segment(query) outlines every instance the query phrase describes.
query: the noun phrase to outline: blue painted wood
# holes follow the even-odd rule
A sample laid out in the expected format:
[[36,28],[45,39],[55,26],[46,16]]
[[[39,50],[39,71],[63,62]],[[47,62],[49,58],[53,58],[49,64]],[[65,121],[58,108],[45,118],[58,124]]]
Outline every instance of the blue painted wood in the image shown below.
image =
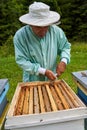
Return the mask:
[[[84,72],[87,76],[87,70],[84,70],[84,71],[72,72],[73,77],[77,80],[75,81],[79,81],[79,82],[83,87],[87,88],[87,77],[82,75],[82,73],[80,72]],[[86,106],[87,106],[87,95],[85,95],[85,94],[78,86],[77,88],[77,94],[82,101],[83,101]],[[84,119],[84,124],[85,130],[87,130],[87,119]]]
[[77,93],[78,95],[85,104],[87,105],[87,95],[85,95],[83,91],[79,88],[77,88]]
[[0,95],[1,95],[4,89],[6,84],[7,84],[8,80],[9,79],[0,79]]
[[0,96],[0,105],[6,95],[9,88],[9,83],[7,81],[7,83],[4,87],[4,89],[1,95]]
[[1,104],[0,105],[0,116],[1,116],[7,103],[7,101],[6,96],[5,96]]
[[[82,101],[83,101],[86,106],[87,106],[87,96],[83,93],[84,92],[79,89],[81,88],[77,88],[78,92],[77,90],[77,94]],[[87,118],[85,119],[84,120],[84,124],[85,130],[87,130]]]
[[87,70],[82,70],[84,71],[72,72],[73,77],[83,85],[81,86],[85,86],[83,87],[87,88],[87,77],[82,75],[81,72],[85,72],[83,73],[87,74]]
[[7,103],[6,95],[9,88],[9,86],[8,79],[0,79],[0,116],[1,116]]

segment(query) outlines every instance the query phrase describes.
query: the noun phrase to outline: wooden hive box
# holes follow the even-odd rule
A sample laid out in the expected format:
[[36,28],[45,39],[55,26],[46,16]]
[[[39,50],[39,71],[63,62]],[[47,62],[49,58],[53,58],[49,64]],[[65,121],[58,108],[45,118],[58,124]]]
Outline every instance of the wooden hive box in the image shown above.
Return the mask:
[[[87,70],[81,70],[83,71],[73,72],[72,71],[72,75],[75,83],[76,83],[77,87],[77,94],[82,101],[83,101],[86,106],[87,106]],[[85,123],[85,130],[87,130],[87,118],[86,116]]]
[[87,106],[87,70],[83,70],[85,71],[72,72],[72,75],[74,80],[77,85],[77,93],[78,95]]
[[[10,129],[33,130],[43,130],[45,125],[46,128],[44,129],[49,130],[53,130],[55,127],[55,130],[61,130],[59,129],[66,130],[83,130],[84,127],[83,122],[84,124],[84,119],[87,115],[87,109],[85,105],[83,103],[72,90],[67,83],[63,80],[57,80],[54,82],[33,82],[23,83],[19,83],[17,87],[13,98],[11,103],[10,108],[7,115],[5,125],[5,129]],[[71,129],[69,126],[71,126],[72,125]]]

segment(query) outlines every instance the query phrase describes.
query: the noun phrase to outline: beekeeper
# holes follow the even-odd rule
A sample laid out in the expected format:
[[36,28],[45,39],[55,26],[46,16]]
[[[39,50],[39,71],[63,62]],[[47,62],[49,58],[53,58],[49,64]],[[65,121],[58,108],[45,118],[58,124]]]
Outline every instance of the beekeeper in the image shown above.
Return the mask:
[[[22,23],[26,24],[15,33],[14,40],[15,56],[16,62],[23,70],[23,80],[24,82],[33,81],[44,81],[49,79],[50,80],[55,80],[56,78],[56,76],[60,76],[65,70],[67,65],[70,61],[70,46],[71,46],[66,37],[63,31],[57,24],[59,24],[60,16],[57,12],[51,11],[50,12],[50,7],[44,3],[40,2],[35,2],[29,6],[29,13],[26,14],[20,17],[19,19]],[[60,57],[58,61],[57,59],[58,55]]]

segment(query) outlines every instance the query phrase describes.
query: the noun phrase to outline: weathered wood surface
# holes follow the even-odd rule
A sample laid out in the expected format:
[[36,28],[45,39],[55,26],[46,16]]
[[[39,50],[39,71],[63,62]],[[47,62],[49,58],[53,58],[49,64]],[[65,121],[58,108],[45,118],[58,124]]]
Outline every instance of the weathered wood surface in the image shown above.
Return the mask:
[[40,102],[40,107],[41,113],[45,112],[45,107],[44,100],[41,88],[42,87],[38,85],[39,96]]
[[42,88],[43,96],[44,98],[45,108],[47,112],[50,112],[51,110],[50,100],[49,100],[46,89],[43,85]]
[[30,94],[29,107],[29,114],[33,114],[33,110],[34,112],[33,107],[33,87],[30,87]]

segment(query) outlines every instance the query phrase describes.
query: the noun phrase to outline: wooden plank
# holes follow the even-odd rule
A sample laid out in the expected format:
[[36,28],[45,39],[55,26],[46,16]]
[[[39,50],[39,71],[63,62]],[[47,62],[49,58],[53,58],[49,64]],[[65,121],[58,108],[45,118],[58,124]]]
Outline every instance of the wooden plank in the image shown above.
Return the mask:
[[18,85],[15,91],[15,93],[11,102],[9,112],[8,110],[7,116],[13,116],[14,114],[15,109],[17,101],[18,101],[19,96],[21,89],[22,88]]
[[29,91],[28,87],[26,87],[25,94],[25,96],[23,108],[23,114],[28,114],[28,111],[29,107],[28,109],[29,105]]
[[56,84],[54,86],[58,95],[60,98],[65,109],[69,109],[69,106],[65,98]]
[[[25,86],[29,87],[34,86],[32,87],[40,85],[43,86],[47,84],[50,85],[48,84],[52,83],[52,81],[35,81],[31,82],[27,82],[21,83],[18,84],[22,87],[26,87]],[[57,83],[61,82],[61,80],[56,80],[55,83],[59,84]]]
[[33,87],[30,87],[30,94],[29,107],[29,112],[27,113],[32,114],[33,114]]
[[85,108],[85,104],[81,101],[80,97],[79,99],[78,97],[68,84],[63,80],[60,81],[64,84],[65,84],[70,93],[71,93],[76,100],[80,106],[81,107],[83,107],[84,106]]
[[63,84],[63,82],[59,83],[61,84],[64,90],[67,94],[74,105],[76,107],[80,107],[79,103],[77,101],[73,95],[71,93],[69,89],[68,91],[66,85]]
[[17,105],[17,109],[15,111],[15,115],[22,115],[23,109],[24,103],[23,105],[25,96],[24,93],[25,95],[25,88],[22,88],[20,94]]
[[48,85],[46,85],[46,89],[50,100],[53,111],[57,111],[57,107],[55,102],[52,96],[52,94]]
[[44,101],[45,106],[46,110],[46,112],[50,112],[51,110],[51,106],[48,96],[45,86],[42,86],[42,90]]
[[34,87],[34,113],[39,113],[39,103],[38,92],[37,87]]
[[50,87],[50,88],[54,99],[57,105],[57,107],[59,110],[63,110],[64,108],[61,101],[60,100],[53,86]]
[[66,90],[65,92],[63,88],[59,83],[58,86],[63,94],[67,101],[70,106],[70,108],[75,108],[74,104],[72,102],[68,96],[66,92]]
[[41,86],[39,84],[38,87],[39,97],[40,103],[40,107],[41,113],[45,112],[45,108],[44,101],[41,89]]
[[81,84],[79,81],[74,80],[77,85],[87,97],[87,88],[86,88],[82,85]]

